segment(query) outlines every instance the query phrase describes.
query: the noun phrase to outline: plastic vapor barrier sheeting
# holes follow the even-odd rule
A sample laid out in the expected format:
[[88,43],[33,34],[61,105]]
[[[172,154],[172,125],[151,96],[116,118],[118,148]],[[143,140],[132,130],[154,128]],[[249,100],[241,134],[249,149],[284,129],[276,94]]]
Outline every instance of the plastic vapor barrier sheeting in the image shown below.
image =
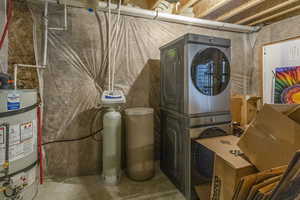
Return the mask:
[[[68,8],[68,31],[49,30],[48,47],[48,63],[47,68],[44,72],[44,91],[45,113],[44,117],[45,142],[57,139],[75,138],[90,134],[91,130],[96,130],[97,126],[92,124],[97,113],[95,109],[100,103],[101,92],[107,88],[108,78],[108,65],[107,36],[108,14],[103,12],[93,13],[81,8]],[[232,61],[231,65],[232,75],[232,93],[247,93],[251,88],[250,78],[252,71],[250,66],[252,55],[252,49],[247,34],[220,31],[158,21],[127,16],[120,16],[120,32],[116,35],[116,15],[112,15],[112,30],[110,34],[112,38],[112,59],[115,55],[116,72],[115,77],[115,87],[124,91],[128,101],[125,107],[138,106],[150,106],[151,102],[158,106],[160,100],[158,96],[148,94],[153,88],[153,84],[159,84],[159,69],[149,66],[149,60],[159,60],[160,56],[159,47],[187,33],[193,33],[227,38],[232,40]],[[99,146],[92,143],[95,141],[84,141],[73,144],[61,144],[47,147],[47,159],[52,161],[48,163],[49,173],[63,175],[81,175],[95,172],[99,162]],[[30,3],[30,7],[33,14],[36,30],[35,39],[38,64],[42,62],[44,25],[43,12],[44,8],[42,3]],[[49,27],[63,27],[64,21],[63,5],[49,4]],[[65,161],[58,163],[58,156],[63,156]],[[75,156],[71,153],[78,150],[79,153]],[[98,127],[102,125],[99,119]],[[149,80],[156,80],[155,83]]]

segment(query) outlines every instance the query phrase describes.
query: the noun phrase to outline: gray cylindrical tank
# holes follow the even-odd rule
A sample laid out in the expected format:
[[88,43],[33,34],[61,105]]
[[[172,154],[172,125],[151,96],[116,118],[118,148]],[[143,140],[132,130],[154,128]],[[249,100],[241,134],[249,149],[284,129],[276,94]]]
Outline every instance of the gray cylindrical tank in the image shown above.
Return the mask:
[[[10,178],[10,186],[5,186],[6,190],[6,193],[0,191],[0,199],[5,199],[5,195],[11,194],[12,189],[17,187],[22,188],[18,194],[19,197],[14,199],[22,198],[24,200],[29,200],[33,199],[37,191],[37,186],[38,184],[37,179],[38,175],[37,162],[37,112],[36,106],[37,102],[37,94],[36,90],[0,90],[0,165],[0,172],[4,172],[3,163],[5,163],[7,126],[8,127],[9,139],[9,166],[8,175]],[[5,180],[6,175],[3,173],[0,174],[0,186],[7,185],[7,180]]]
[[103,157],[103,172],[102,172],[105,183],[110,184],[117,184],[119,181],[120,176],[121,172],[121,120],[122,122],[121,114],[117,111],[112,108],[109,108],[108,112],[105,113],[103,117],[103,153],[102,151]]
[[134,180],[139,181],[143,181],[149,179],[153,177],[155,173],[154,152],[154,129],[153,108],[144,108],[130,108],[125,110],[126,118],[126,144],[127,172],[128,177]]

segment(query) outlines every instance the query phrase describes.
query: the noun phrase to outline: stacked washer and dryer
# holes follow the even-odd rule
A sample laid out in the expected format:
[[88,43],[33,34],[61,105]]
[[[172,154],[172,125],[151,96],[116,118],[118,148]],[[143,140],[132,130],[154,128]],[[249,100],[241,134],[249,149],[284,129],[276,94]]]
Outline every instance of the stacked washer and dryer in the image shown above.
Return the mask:
[[193,141],[197,139],[212,137],[223,136],[231,133],[230,122],[231,124],[230,105],[230,50],[231,42],[227,39],[191,34],[187,34],[160,48],[161,52],[161,169],[185,196],[188,199],[198,199],[193,186],[203,185],[203,187],[207,187],[211,184],[213,173],[214,154],[204,147]]

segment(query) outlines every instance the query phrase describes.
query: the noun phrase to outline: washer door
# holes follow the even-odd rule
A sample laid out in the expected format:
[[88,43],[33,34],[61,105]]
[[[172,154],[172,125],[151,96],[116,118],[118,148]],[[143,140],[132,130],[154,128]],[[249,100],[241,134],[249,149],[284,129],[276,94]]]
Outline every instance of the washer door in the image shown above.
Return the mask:
[[216,48],[208,48],[203,51],[198,52],[193,59],[191,67],[191,75],[193,83],[197,90],[204,95],[209,96],[215,96],[221,93],[225,90],[229,83],[230,79],[230,64],[225,54],[220,50]]
[[162,58],[161,67],[161,106],[168,109],[173,110],[177,112],[183,112],[182,103],[183,83],[183,73],[182,73],[184,69],[182,60],[184,55],[183,50],[179,45],[173,47],[168,49],[164,49],[161,54],[161,60]]

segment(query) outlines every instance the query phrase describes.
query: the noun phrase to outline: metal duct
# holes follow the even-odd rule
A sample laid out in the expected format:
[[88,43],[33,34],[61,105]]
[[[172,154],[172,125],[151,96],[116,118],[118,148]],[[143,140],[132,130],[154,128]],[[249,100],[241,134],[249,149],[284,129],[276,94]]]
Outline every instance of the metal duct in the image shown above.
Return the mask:
[[[127,6],[121,6],[121,14],[124,15],[144,18],[157,20],[162,21],[175,23],[184,24],[200,27],[221,30],[234,32],[247,33],[256,32],[260,30],[260,26],[249,26],[239,25],[227,23],[208,20],[196,18],[177,15],[166,13],[138,8],[131,7]],[[80,1],[59,0],[59,3],[62,4],[66,3],[71,6],[84,8],[87,6],[86,2]],[[108,12],[108,7],[107,3],[103,2],[99,2],[98,6],[98,10]],[[112,13],[117,13],[118,6],[115,4],[111,4]],[[49,0],[49,2],[57,3],[57,1],[53,0]],[[42,1],[44,0],[39,0]]]

